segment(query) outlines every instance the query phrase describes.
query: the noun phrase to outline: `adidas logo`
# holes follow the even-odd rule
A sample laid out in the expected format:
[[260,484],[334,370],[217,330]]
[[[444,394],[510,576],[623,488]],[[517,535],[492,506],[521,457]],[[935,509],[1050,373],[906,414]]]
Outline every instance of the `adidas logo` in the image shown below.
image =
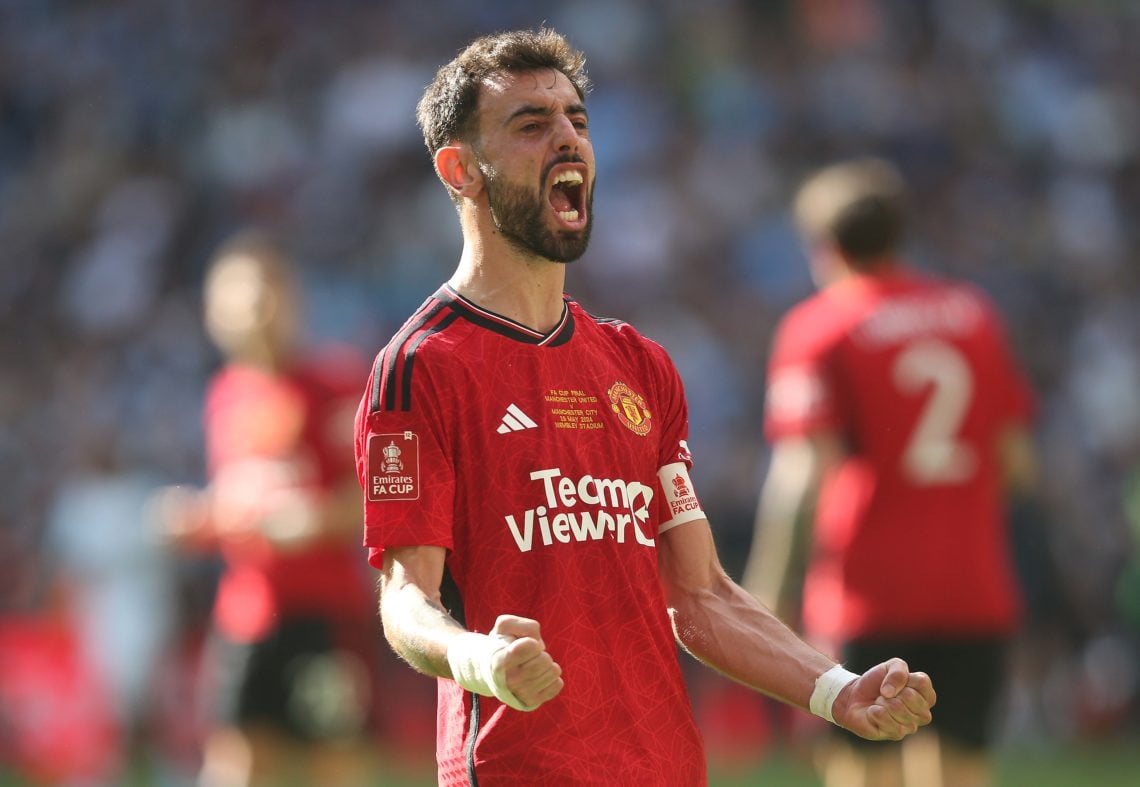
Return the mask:
[[503,417],[499,426],[496,431],[500,434],[504,434],[510,432],[515,432],[527,429],[537,428],[537,424],[516,405],[513,403],[508,406],[506,414]]

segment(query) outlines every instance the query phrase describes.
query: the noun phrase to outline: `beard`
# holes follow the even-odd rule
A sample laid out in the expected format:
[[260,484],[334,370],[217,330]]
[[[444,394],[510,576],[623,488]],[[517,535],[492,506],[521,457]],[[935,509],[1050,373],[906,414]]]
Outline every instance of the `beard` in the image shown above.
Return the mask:
[[[497,228],[509,244],[520,251],[560,263],[570,263],[580,258],[586,251],[592,229],[592,213],[593,189],[587,193],[586,204],[587,220],[584,229],[575,232],[551,230],[546,226],[545,215],[551,206],[543,199],[524,187],[510,183],[492,167],[480,160],[480,168],[484,176],[492,218]],[[537,194],[543,194],[542,186],[551,168],[562,161],[556,161],[544,171]]]

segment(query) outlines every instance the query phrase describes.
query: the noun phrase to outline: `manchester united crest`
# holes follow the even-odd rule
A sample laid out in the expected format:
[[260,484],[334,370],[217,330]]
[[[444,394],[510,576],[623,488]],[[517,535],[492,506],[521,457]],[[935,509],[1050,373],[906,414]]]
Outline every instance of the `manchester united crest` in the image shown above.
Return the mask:
[[620,421],[629,429],[640,436],[646,436],[651,429],[651,414],[646,405],[645,399],[639,394],[622,382],[616,382],[607,390],[607,395],[611,403],[611,408],[617,415]]

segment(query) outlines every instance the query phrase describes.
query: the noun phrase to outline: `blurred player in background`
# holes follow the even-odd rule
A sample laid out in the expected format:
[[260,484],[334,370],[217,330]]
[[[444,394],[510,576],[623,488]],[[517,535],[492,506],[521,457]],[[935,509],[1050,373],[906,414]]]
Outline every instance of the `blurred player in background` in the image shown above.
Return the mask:
[[322,347],[308,352],[299,345],[299,295],[295,275],[281,249],[259,233],[243,233],[224,245],[212,259],[204,285],[205,327],[226,361],[210,383],[206,401],[205,430],[209,485],[200,492],[178,488],[165,492],[161,507],[169,534],[188,549],[219,549],[224,561],[203,672],[210,706],[201,782],[205,787],[311,785],[356,787],[367,783],[374,740],[377,657],[380,651],[374,603],[366,565],[359,553],[360,492],[352,464],[352,419],[368,363],[350,349]]
[[[1031,487],[1037,466],[1028,432],[1033,401],[991,302],[973,286],[918,273],[899,257],[907,196],[899,173],[885,161],[867,159],[834,164],[808,179],[795,197],[795,217],[806,244],[812,276],[821,291],[791,311],[777,328],[769,369],[764,430],[773,450],[757,511],[755,538],[742,584],[788,620],[796,619],[800,560],[807,560],[801,619],[808,639],[858,672],[889,654],[922,664],[940,690],[939,708],[931,726],[901,746],[870,746],[842,734],[826,759],[826,786],[980,787],[991,782],[986,753],[996,701],[1005,683],[1007,646],[1019,622],[1020,601],[1002,500],[1009,487]],[[810,539],[802,527],[815,519]]]
[[438,678],[438,780],[445,785],[591,784],[606,785],[692,785],[706,783],[705,755],[680,670],[675,643],[736,680],[872,738],[901,738],[928,721],[935,696],[928,677],[893,658],[855,676],[807,645],[730,579],[719,563],[707,520],[689,478],[687,406],[679,374],[663,349],[620,321],[594,318],[564,293],[566,265],[585,253],[591,229],[595,165],[585,100],[584,56],[552,30],[506,33],[477,40],[439,71],[419,103],[418,116],[436,171],[456,206],[465,242],[458,268],[378,355],[358,416],[356,450],[365,494],[365,539],[373,565],[382,569],[381,609],[387,641],[416,669]]

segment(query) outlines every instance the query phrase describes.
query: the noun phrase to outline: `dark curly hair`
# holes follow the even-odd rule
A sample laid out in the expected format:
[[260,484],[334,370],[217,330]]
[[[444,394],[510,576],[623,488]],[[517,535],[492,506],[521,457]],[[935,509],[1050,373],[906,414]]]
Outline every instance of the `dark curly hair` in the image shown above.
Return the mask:
[[510,31],[484,36],[473,41],[454,59],[439,69],[420,100],[416,114],[429,154],[433,156],[441,148],[456,141],[471,139],[474,130],[480,86],[488,79],[503,73],[516,73],[547,69],[554,69],[564,74],[574,86],[580,99],[584,99],[591,86],[585,70],[585,55],[570,45],[563,36],[551,29],[544,28],[537,30]]

